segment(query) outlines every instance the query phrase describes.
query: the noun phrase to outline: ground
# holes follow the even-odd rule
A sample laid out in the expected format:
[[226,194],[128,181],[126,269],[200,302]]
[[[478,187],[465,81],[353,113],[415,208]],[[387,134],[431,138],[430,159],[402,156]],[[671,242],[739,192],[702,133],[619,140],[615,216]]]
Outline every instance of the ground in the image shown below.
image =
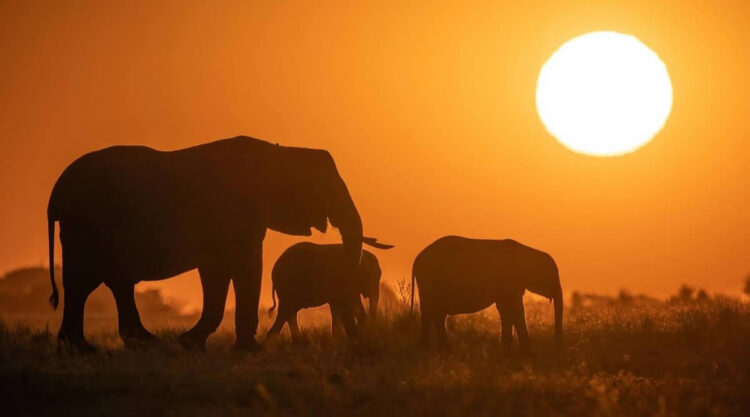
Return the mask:
[[[450,319],[450,346],[446,349],[420,345],[418,318],[412,319],[405,307],[394,302],[360,341],[330,336],[326,309],[308,312],[301,321],[308,340],[302,345],[292,345],[286,331],[277,343],[267,343],[263,352],[240,355],[228,349],[233,340],[232,323],[226,323],[209,341],[206,353],[184,351],[175,341],[191,320],[163,322],[145,321],[163,340],[151,349],[127,350],[120,343],[112,320],[87,322],[87,336],[101,351],[88,357],[57,352],[54,321],[4,316],[0,325],[0,395],[2,415],[151,416],[259,415],[464,416],[500,415],[541,416],[750,416],[750,304],[738,300],[722,299],[657,302],[630,298],[598,299],[589,306],[579,300],[565,314],[566,346],[561,355],[554,350],[551,305],[540,301],[527,301],[527,313],[535,356],[529,359],[501,352],[497,312],[491,311]],[[261,335],[273,318],[263,316]]]

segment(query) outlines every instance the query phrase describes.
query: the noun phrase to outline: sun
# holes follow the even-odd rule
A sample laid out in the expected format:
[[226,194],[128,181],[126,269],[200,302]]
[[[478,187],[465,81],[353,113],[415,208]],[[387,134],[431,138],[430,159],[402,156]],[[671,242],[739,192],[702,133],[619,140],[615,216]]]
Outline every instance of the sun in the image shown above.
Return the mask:
[[597,156],[615,156],[635,151],[650,141],[663,127],[671,111],[673,96],[672,85],[665,65],[656,54],[634,36],[613,32],[592,32],[572,39],[562,45],[542,66],[537,83],[536,100],[538,113],[547,130],[564,145],[575,152]]

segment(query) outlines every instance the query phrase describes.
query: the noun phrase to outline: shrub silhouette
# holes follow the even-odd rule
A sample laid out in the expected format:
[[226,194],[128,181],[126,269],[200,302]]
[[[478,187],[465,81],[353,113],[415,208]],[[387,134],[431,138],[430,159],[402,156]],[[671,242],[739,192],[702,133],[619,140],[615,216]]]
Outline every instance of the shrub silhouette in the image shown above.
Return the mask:
[[[41,267],[23,267],[11,271],[0,278],[0,313],[18,315],[44,315],[53,313],[47,300],[49,295],[49,269]],[[181,305],[165,301],[159,289],[149,289],[141,292],[136,292],[136,302],[144,316],[153,316],[161,318],[176,318],[181,316],[180,311]],[[117,313],[111,292],[104,286],[100,286],[89,298],[86,305],[87,314],[115,317]],[[55,266],[55,275],[61,278],[62,274],[60,266]]]

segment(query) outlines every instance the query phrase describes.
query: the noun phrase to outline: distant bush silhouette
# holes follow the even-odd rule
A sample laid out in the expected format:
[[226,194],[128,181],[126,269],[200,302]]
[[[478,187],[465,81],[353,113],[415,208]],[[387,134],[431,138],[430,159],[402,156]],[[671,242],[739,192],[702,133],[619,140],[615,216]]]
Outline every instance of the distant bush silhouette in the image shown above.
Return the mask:
[[634,297],[633,296],[627,289],[621,289],[618,295],[618,301],[621,303],[626,304],[630,304],[634,301]]
[[633,294],[628,290],[623,288],[618,293],[616,297],[609,296],[590,293],[582,293],[578,291],[573,291],[571,295],[570,304],[570,308],[574,310],[585,308],[596,308],[604,306],[630,306],[639,307],[649,305],[654,305],[660,303],[659,299],[643,294]]
[[583,298],[580,292],[576,291],[574,291],[571,296],[571,308],[574,309],[580,309],[583,305]]
[[[49,295],[49,269],[41,267],[23,267],[9,272],[0,278],[0,314],[27,315],[43,315],[54,313],[47,300]],[[181,305],[166,302],[158,289],[151,289],[141,292],[136,292],[136,302],[144,315],[167,319],[180,317],[180,311]],[[86,305],[87,313],[100,316],[110,316],[115,317],[117,313],[110,291],[105,286],[100,286],[89,298]],[[56,276],[61,277],[63,272],[57,265],[55,271]]]
[[[0,313],[31,314],[49,313],[51,310],[47,301],[49,294],[49,274],[48,269],[39,267],[32,267],[17,269],[7,273],[6,275],[0,278]],[[60,268],[56,266],[56,274],[61,274]]]
[[701,289],[697,292],[696,297],[696,301],[699,302],[708,302],[710,301],[710,297],[707,292],[703,289]]
[[699,289],[697,290],[693,287],[684,284],[681,285],[676,294],[668,298],[668,302],[675,303],[692,303],[696,302],[703,303],[711,302],[712,300],[711,296],[703,289]]
[[692,301],[693,294],[695,291],[695,289],[685,284],[683,284],[678,290],[677,296],[676,298],[680,301],[687,302]]
[[743,289],[744,294],[750,297],[750,275],[748,275],[745,281],[744,290]]

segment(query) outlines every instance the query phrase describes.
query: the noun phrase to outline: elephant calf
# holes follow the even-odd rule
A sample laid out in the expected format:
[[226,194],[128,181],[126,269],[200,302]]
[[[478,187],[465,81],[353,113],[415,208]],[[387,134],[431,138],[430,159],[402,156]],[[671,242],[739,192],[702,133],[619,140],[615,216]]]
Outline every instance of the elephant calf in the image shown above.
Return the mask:
[[[355,317],[360,323],[366,319],[360,297],[360,293],[369,299],[369,311],[371,318],[375,317],[378,302],[381,271],[377,258],[370,252],[364,249],[358,268],[346,260],[344,248],[341,244],[320,245],[308,242],[301,242],[290,247],[279,257],[272,270],[273,291],[278,297],[278,314],[274,323],[267,333],[267,337],[276,336],[282,329],[284,324],[288,322],[294,340],[299,341],[300,333],[297,323],[297,314],[300,309],[330,304],[332,316],[332,332],[339,321],[343,322],[347,334],[351,336],[356,333]],[[274,303],[269,312],[276,308],[276,301],[274,297]]]
[[558,350],[562,345],[562,320],[563,308],[562,291],[557,266],[550,255],[512,240],[481,240],[447,235],[427,246],[415,259],[412,272],[412,310],[414,301],[414,280],[416,279],[419,289],[423,338],[425,342],[429,340],[431,328],[434,327],[441,342],[446,342],[445,320],[447,315],[475,313],[495,304],[501,318],[502,344],[507,351],[512,347],[512,328],[515,327],[522,355],[531,353],[522,297],[526,290],[554,300],[555,333]]

